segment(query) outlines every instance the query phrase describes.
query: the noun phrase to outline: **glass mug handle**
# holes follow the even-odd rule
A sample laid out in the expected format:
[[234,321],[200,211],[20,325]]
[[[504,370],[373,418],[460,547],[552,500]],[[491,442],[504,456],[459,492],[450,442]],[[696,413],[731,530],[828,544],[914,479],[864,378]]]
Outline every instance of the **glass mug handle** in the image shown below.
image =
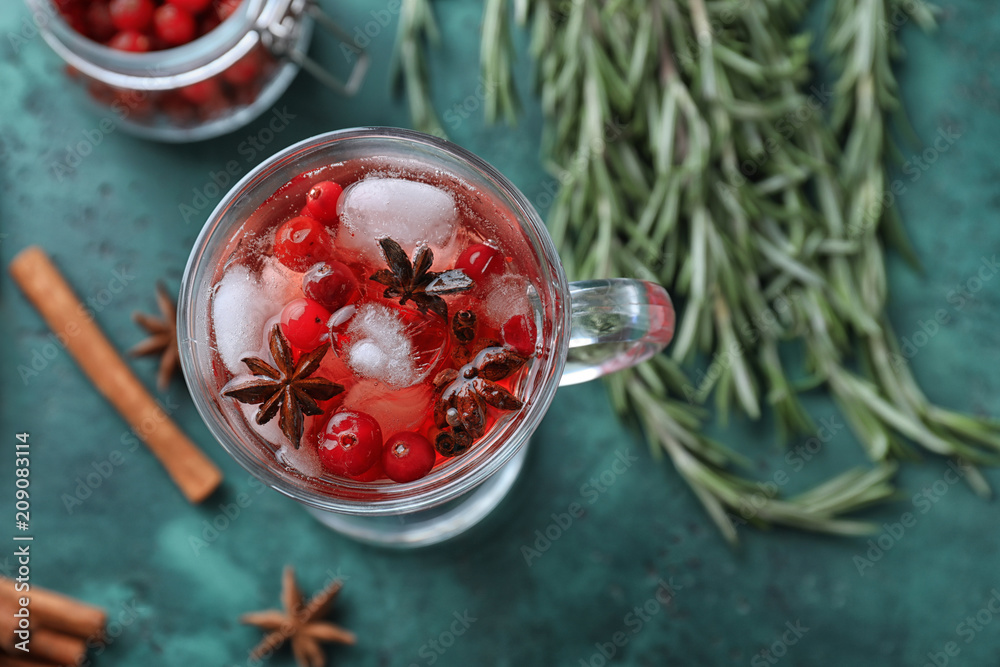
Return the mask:
[[571,326],[568,355],[560,386],[584,382],[637,364],[650,358],[664,349],[674,335],[675,313],[669,296],[663,287],[651,282],[624,278],[572,282],[569,286],[571,306]]

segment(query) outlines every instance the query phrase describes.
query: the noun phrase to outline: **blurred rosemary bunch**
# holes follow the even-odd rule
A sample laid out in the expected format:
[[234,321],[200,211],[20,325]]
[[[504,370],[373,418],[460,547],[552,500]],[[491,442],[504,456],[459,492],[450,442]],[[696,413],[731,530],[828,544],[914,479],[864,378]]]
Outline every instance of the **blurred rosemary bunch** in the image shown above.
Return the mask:
[[[807,0],[512,0],[487,0],[481,62],[484,80],[498,84],[486,104],[487,117],[512,116],[515,103],[509,68],[514,58],[506,33],[510,13],[530,27],[540,100],[548,119],[544,152],[560,185],[547,221],[572,279],[632,275],[664,284],[683,307],[671,353],[607,380],[617,410],[637,416],[656,451],[666,452],[729,541],[737,541],[737,523],[776,524],[830,533],[859,534],[872,527],[846,515],[893,495],[894,460],[926,450],[974,464],[1000,461],[1000,425],[933,406],[918,388],[884,313],[886,291],[884,242],[913,258],[894,208],[885,205],[886,159],[894,150],[886,118],[901,111],[891,61],[900,54],[898,29],[910,21],[928,28],[934,23],[930,8],[917,0],[835,0],[826,18],[826,47],[836,79],[833,89],[812,83],[810,36],[800,31]],[[784,498],[744,473],[750,462],[736,451],[701,435],[710,398],[722,420],[734,406],[755,420],[769,406],[783,435],[810,434],[816,429],[799,401],[799,392],[825,386],[875,464],[869,469],[851,469],[798,496]],[[805,351],[804,369],[787,370],[783,352],[793,345]],[[973,466],[965,478],[983,496],[990,490]],[[709,361],[693,382],[688,371],[701,354]]]
[[431,0],[402,0],[400,7],[399,24],[391,65],[390,80],[396,90],[405,93],[413,126],[421,131],[441,137],[447,136],[433,108],[426,56],[426,45],[436,46],[440,41],[440,34],[433,12]]
[[[411,123],[418,130],[441,137],[447,136],[434,110],[431,99],[430,80],[426,58],[426,47],[440,44],[440,33],[435,19],[432,0],[401,0],[400,17],[392,63],[391,81],[398,92],[405,93],[411,116]],[[492,123],[502,115],[505,121],[512,124],[516,121],[518,106],[511,69],[515,57],[510,32],[510,9],[506,0],[484,0],[484,16],[482,26],[481,53],[484,98],[483,102],[487,121]]]

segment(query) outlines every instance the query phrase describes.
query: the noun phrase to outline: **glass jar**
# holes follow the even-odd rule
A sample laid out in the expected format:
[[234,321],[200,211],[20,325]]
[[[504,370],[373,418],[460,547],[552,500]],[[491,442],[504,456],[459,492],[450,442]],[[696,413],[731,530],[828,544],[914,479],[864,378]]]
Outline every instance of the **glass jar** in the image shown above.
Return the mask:
[[[144,138],[172,142],[196,141],[222,135],[250,123],[277,101],[302,67],[339,92],[350,96],[360,87],[368,65],[367,55],[353,44],[350,37],[309,0],[243,0],[236,11],[213,30],[187,44],[164,50],[136,53],[112,49],[79,33],[62,17],[51,0],[26,0],[33,12],[49,17],[40,30],[45,40],[66,63],[66,75],[85,102],[100,115],[112,118],[124,130]],[[345,84],[305,56],[316,23],[330,31],[358,57]]]

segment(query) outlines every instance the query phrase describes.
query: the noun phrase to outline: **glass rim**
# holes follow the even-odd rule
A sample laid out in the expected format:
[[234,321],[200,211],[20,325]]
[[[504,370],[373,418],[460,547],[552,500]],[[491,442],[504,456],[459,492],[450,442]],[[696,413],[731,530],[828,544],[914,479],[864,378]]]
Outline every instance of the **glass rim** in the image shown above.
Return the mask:
[[[307,138],[275,154],[254,168],[229,190],[209,216],[195,242],[183,274],[177,312],[177,326],[181,367],[195,406],[214,437],[240,465],[269,486],[302,503],[321,510],[372,516],[406,513],[432,508],[457,498],[478,486],[502,467],[524,446],[545,415],[558,387],[566,361],[570,328],[569,287],[556,247],[533,205],[506,177],[478,156],[444,139],[409,130],[389,127],[360,127],[333,131]],[[474,450],[455,458],[416,482],[386,484],[380,487],[344,479],[342,487],[359,491],[378,487],[378,499],[333,496],[305,485],[303,476],[291,473],[276,463],[267,465],[252,455],[227,420],[216,400],[203,387],[205,373],[200,372],[196,357],[198,313],[193,311],[204,272],[215,269],[208,251],[216,244],[229,242],[237,223],[226,215],[232,205],[245,195],[259,193],[266,184],[269,196],[284,183],[269,183],[268,178],[282,167],[318,151],[330,150],[336,143],[363,139],[388,139],[414,144],[448,155],[476,173],[508,199],[513,216],[534,246],[543,289],[551,290],[552,332],[548,351],[540,365],[532,369],[532,377],[541,377],[541,382],[519,417],[479,441]]]

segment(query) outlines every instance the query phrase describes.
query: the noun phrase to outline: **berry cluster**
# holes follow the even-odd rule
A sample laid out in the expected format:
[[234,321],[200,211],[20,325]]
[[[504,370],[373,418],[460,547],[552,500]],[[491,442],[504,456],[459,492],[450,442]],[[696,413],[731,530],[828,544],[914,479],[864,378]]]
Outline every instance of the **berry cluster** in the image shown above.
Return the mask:
[[[362,296],[359,283],[350,267],[334,258],[334,249],[329,230],[336,226],[338,202],[343,191],[340,185],[331,181],[321,181],[307,192],[306,203],[299,215],[283,223],[275,232],[273,251],[275,257],[292,271],[303,273],[302,288],[304,297],[287,303],[281,312],[280,327],[291,344],[301,350],[312,350],[329,338],[329,322],[333,313],[357,301]],[[367,413],[354,410],[339,410],[331,416],[318,435],[317,453],[324,468],[333,473],[363,481],[372,481],[384,476],[396,482],[410,482],[425,476],[436,462],[436,452],[430,441],[418,432],[405,431],[394,434],[386,440],[376,419]]]
[[321,464],[332,473],[350,477],[360,481],[373,481],[383,476],[400,483],[414,481],[426,475],[433,468],[437,455],[431,442],[421,434],[411,431],[399,432],[384,440],[379,424],[372,416],[360,411],[340,410],[331,416],[319,440],[318,452]]
[[[488,406],[511,410],[522,405],[509,391],[518,369],[535,353],[535,323],[523,314],[511,314],[501,327],[478,321],[474,312],[492,281],[503,276],[508,261],[497,248],[485,243],[472,243],[457,256],[454,270],[474,288],[454,300],[454,318],[433,309],[421,310],[413,293],[403,303],[392,289],[385,289],[386,272],[336,246],[341,223],[338,211],[344,190],[337,182],[326,180],[310,184],[302,203],[289,199],[288,219],[275,228],[268,252],[287,270],[286,276],[300,288],[282,308],[277,326],[298,360],[322,350],[339,358],[317,374],[348,390],[337,394],[336,403],[323,403],[317,406],[319,419],[306,427],[305,439],[291,438],[297,446],[314,448],[322,467],[329,473],[364,482],[387,478],[396,482],[411,482],[427,475],[438,462],[461,453],[498,419]],[[403,391],[383,399],[377,395],[361,400],[345,400],[357,383],[372,382],[367,370],[382,368],[389,362],[378,342],[358,335],[349,322],[372,307],[407,331],[407,368],[425,368],[401,385],[386,386],[386,392]],[[421,261],[419,251],[412,265],[403,254],[391,277],[403,281],[411,292],[421,287],[419,275],[445,276],[450,274],[431,272],[432,255]],[[460,446],[442,447],[442,431],[449,430],[445,440],[464,437],[460,427],[453,436],[453,425],[477,422]],[[410,416],[403,429],[384,432],[398,406]],[[489,362],[475,381],[473,366],[485,359]],[[403,252],[391,239],[381,239],[382,245]],[[465,385],[458,387],[458,369],[464,371]],[[441,407],[442,399],[455,404]],[[390,324],[385,336],[394,335]],[[358,351],[369,345],[367,355]]]
[[[142,53],[182,46],[212,30],[236,11],[242,0],[53,0],[62,16],[79,34],[116,50],[132,53]],[[267,50],[259,45],[218,76],[171,90],[147,91],[120,89],[83,76],[72,68],[66,68],[71,78],[83,78],[88,93],[95,101],[134,121],[147,124],[163,121],[176,126],[191,126],[221,117],[256,100],[264,82],[271,74],[277,62]]]
[[250,104],[255,101],[276,63],[272,56],[259,46],[217,76],[175,89],[159,91],[145,91],[116,88],[82,75],[69,67],[68,72],[71,78],[83,78],[87,92],[94,101],[113,110],[122,117],[143,123],[150,123],[160,120],[182,127],[194,125],[224,116],[233,110]]
[[211,31],[236,10],[242,0],[55,0],[56,7],[71,27],[84,36],[118,50],[133,52],[155,51],[183,45]]

